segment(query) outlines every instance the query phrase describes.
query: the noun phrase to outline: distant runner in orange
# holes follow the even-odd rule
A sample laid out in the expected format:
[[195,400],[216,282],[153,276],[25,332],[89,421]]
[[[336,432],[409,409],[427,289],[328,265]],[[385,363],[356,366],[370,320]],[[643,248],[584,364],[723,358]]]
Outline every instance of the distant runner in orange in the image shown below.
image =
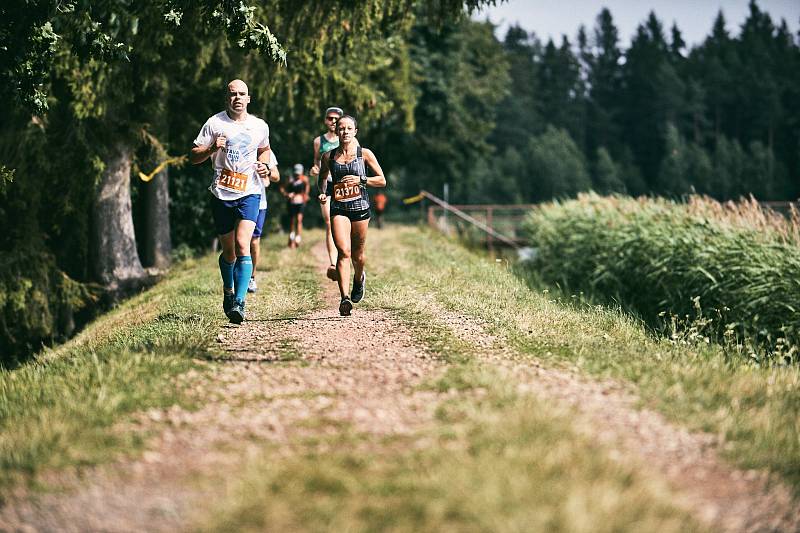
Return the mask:
[[302,240],[302,232],[303,214],[306,202],[308,201],[310,190],[310,186],[309,179],[303,173],[304,169],[303,164],[294,164],[292,177],[290,176],[286,185],[282,188],[282,192],[287,199],[290,222],[290,233],[288,247],[293,248],[298,247]]
[[382,228],[383,216],[386,206],[387,202],[387,198],[385,194],[381,191],[380,191],[373,196],[374,204],[374,209],[376,221],[377,228],[380,229]]

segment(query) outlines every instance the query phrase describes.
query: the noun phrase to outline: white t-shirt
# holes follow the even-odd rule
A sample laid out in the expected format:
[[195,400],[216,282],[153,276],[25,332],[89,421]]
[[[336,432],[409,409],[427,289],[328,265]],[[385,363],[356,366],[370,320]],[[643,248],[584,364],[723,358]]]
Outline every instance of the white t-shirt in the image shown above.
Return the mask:
[[210,157],[214,170],[213,180],[209,188],[212,194],[221,200],[234,200],[250,194],[261,194],[263,187],[261,180],[256,171],[257,149],[269,146],[269,127],[264,121],[250,114],[243,122],[234,122],[223,110],[207,120],[194,142],[195,146],[209,146],[222,134],[227,138],[226,148],[216,150]]
[[[266,187],[268,187],[270,183],[269,179],[265,180],[258,179],[261,183],[261,198],[259,206],[259,210],[267,209]],[[270,150],[270,166],[273,168],[278,166],[278,161],[273,150]]]

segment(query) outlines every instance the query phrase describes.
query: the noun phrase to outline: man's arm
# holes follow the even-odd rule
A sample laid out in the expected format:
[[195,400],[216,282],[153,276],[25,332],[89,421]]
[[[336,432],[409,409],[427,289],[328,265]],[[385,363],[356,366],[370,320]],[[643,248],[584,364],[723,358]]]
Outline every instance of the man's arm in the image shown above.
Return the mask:
[[271,149],[269,145],[267,146],[258,148],[257,153],[257,162],[263,164],[257,167],[257,171],[262,179],[269,179],[270,182],[277,182],[280,176],[278,172],[273,173],[273,165],[270,164],[271,160]]
[[189,153],[189,160],[191,164],[200,164],[209,158],[217,149],[224,148],[226,144],[226,138],[224,135],[220,135],[209,145],[196,146],[192,147]]
[[320,164],[321,166],[319,176],[317,180],[318,190],[318,200],[323,204],[327,201],[326,188],[327,175],[329,170],[329,159],[332,152],[328,152],[322,156]]
[[305,180],[305,187],[304,191],[303,196],[305,202],[309,202],[308,201],[310,197],[310,181],[308,177],[304,176]]
[[320,154],[320,136],[315,137],[313,144],[314,152],[313,165],[309,172],[311,176],[318,176],[320,172],[321,157]]

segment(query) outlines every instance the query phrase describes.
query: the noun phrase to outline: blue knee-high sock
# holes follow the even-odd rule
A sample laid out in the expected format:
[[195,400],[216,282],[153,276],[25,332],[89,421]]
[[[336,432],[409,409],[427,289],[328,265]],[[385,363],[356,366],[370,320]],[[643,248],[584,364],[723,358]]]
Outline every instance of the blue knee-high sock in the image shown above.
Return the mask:
[[244,301],[247,293],[248,284],[252,274],[253,269],[251,256],[242,256],[237,258],[233,270],[233,275],[236,299],[239,300]]
[[221,254],[219,257],[219,267],[221,274],[223,282],[223,286],[225,290],[233,290],[234,286],[234,269],[235,263],[228,263]]

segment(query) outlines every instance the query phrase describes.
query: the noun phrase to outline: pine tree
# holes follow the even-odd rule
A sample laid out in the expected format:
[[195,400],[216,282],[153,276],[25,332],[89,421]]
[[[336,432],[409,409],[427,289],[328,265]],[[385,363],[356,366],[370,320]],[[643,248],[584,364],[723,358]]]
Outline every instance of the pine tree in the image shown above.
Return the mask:
[[507,93],[497,105],[497,125],[490,137],[490,142],[497,147],[514,147],[518,150],[526,150],[529,137],[543,131],[543,124],[538,111],[537,98],[538,94],[537,81],[537,67],[534,58],[538,53],[539,43],[534,37],[518,26],[511,26],[508,30],[502,44],[509,67],[510,82]]
[[619,169],[608,152],[604,147],[598,148],[595,160],[593,185],[595,190],[599,193],[604,194],[619,193],[623,194],[627,191]]
[[548,126],[544,133],[531,139],[529,151],[530,155],[530,175],[526,184],[525,194],[528,201],[538,201],[575,196],[579,192],[586,191],[591,188],[591,181],[588,173],[585,159],[581,150],[575,143],[566,130]]
[[712,161],[713,173],[712,171],[711,195],[720,200],[734,199],[744,196],[749,192],[744,180],[744,175],[746,163],[746,155],[738,141],[732,141],[721,135],[717,140],[714,148]]
[[587,100],[587,136],[586,145],[587,153],[595,153],[600,146],[608,147],[612,153],[620,153],[622,145],[619,122],[623,105],[622,84],[622,69],[620,65],[622,53],[619,47],[619,35],[609,10],[605,8],[598,15],[593,37],[593,47],[596,52],[583,54],[589,88]]
[[544,122],[569,131],[571,136],[581,144],[584,137],[583,121],[585,105],[584,96],[585,91],[581,77],[580,66],[567,37],[563,35],[560,47],[556,47],[551,39],[545,46],[537,72],[537,85],[539,89],[539,97],[538,101],[539,113]]
[[689,158],[686,143],[677,128],[672,124],[668,124],[666,130],[665,149],[665,155],[661,163],[658,176],[658,190],[662,193],[671,196],[680,196],[691,192],[691,187],[688,179],[689,169]]

